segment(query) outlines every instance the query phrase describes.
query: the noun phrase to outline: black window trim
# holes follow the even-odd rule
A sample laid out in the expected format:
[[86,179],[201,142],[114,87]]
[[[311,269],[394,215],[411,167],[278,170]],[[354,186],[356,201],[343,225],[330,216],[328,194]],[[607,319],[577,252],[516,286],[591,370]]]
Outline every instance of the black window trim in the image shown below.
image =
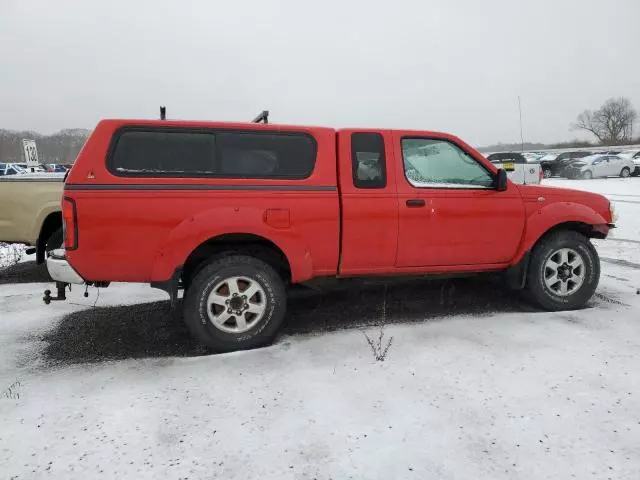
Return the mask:
[[[128,125],[117,129],[112,136],[107,153],[105,165],[109,173],[117,177],[128,178],[197,178],[275,180],[304,180],[312,176],[316,168],[317,161],[318,147],[315,137],[307,132],[301,131],[261,129],[211,128],[197,127]],[[113,157],[121,136],[127,132],[167,132],[167,131],[179,133],[197,133],[214,135],[215,155],[219,155],[217,138],[215,140],[215,133],[232,133],[266,135],[302,136],[311,140],[313,148],[313,165],[308,174],[303,176],[299,175],[266,176],[246,175],[223,175],[210,173],[168,172],[125,172],[116,170],[113,166]]]
[[[351,148],[351,160],[352,182],[354,187],[358,189],[368,190],[377,189],[385,189],[387,185],[386,158],[386,151],[384,137],[379,131],[358,131],[352,132],[349,139]],[[380,139],[382,148],[381,151],[381,159],[380,159],[382,167],[381,174],[380,185],[357,185],[357,159],[355,155],[356,151],[354,145],[353,136],[358,134],[375,135]]]
[[[483,191],[490,190],[496,190],[495,182],[496,178],[495,174],[492,172],[481,162],[477,158],[456,142],[449,139],[441,138],[437,137],[409,135],[400,137],[400,149],[402,164],[402,169],[405,180],[410,187],[418,189],[424,189],[431,190],[435,189],[450,190],[458,190],[462,191],[471,190],[479,190]],[[405,139],[410,140],[434,140],[446,142],[455,146],[474,160],[475,160],[480,167],[486,171],[493,180],[493,183],[491,187],[472,186],[460,187],[427,186],[423,187],[417,187],[410,182],[406,174],[404,159],[404,151],[402,147],[402,143]]]

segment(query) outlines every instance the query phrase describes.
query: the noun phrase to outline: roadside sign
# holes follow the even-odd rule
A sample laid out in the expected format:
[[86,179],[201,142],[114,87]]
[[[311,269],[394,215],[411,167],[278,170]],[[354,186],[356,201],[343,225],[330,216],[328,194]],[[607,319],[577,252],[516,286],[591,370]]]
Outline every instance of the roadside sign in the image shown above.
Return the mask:
[[35,140],[24,139],[22,140],[23,146],[24,156],[26,163],[28,167],[33,167],[38,166],[39,162],[38,158],[38,154]]

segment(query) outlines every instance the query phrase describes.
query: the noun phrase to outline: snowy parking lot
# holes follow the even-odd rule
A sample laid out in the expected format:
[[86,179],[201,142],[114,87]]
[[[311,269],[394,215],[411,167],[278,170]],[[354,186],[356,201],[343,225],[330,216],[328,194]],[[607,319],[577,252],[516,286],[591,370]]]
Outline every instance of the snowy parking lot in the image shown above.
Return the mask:
[[[306,479],[499,479],[640,478],[640,178],[582,181],[551,179],[542,183],[599,192],[613,200],[621,217],[610,239],[594,242],[603,260],[600,285],[588,308],[579,311],[551,313],[538,311],[490,278],[350,282],[323,294],[301,290],[292,293],[285,330],[272,347],[221,355],[207,355],[191,338],[179,318],[171,313],[164,293],[144,285],[115,285],[83,297],[83,290],[74,288],[67,301],[44,306],[41,294],[47,287],[45,272],[27,259],[0,274],[0,478],[37,478]],[[393,338],[384,361],[376,361],[365,333],[376,343],[382,328],[384,343]]]

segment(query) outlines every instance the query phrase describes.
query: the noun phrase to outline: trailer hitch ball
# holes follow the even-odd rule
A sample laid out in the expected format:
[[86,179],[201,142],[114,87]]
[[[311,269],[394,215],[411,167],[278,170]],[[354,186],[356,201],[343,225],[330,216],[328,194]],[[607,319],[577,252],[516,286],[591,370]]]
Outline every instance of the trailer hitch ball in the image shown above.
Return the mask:
[[43,300],[46,305],[49,305],[53,301],[61,301],[66,300],[65,292],[67,284],[63,282],[56,282],[57,296],[52,298],[51,294],[51,290],[45,290]]

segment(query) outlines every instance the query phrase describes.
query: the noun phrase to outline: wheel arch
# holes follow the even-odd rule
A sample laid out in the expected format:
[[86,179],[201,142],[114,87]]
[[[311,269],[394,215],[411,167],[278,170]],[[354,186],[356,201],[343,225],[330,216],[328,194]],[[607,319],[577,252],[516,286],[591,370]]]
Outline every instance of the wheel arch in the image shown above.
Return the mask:
[[168,233],[157,249],[150,275],[150,282],[162,282],[172,278],[177,270],[183,270],[188,261],[191,266],[194,257],[200,257],[204,250],[214,253],[221,252],[223,247],[228,250],[236,250],[241,247],[246,249],[251,243],[285,258],[292,283],[307,280],[313,276],[313,261],[310,249],[301,233],[293,226],[286,228],[275,228],[265,222],[265,209],[250,207],[220,207],[207,210],[186,218]]
[[511,288],[518,289],[524,288],[531,258],[531,254],[537,245],[545,238],[550,235],[560,231],[572,231],[583,235],[588,238],[605,238],[606,235],[596,229],[596,225],[582,221],[572,220],[558,223],[550,226],[545,230],[531,242],[521,248],[516,259],[506,272],[508,284]]
[[286,284],[292,280],[292,267],[284,251],[273,241],[262,236],[250,233],[227,233],[214,236],[204,241],[192,250],[186,259],[182,267],[182,276],[183,282],[189,282],[202,266],[207,264],[211,259],[238,253],[258,258],[273,267]]

